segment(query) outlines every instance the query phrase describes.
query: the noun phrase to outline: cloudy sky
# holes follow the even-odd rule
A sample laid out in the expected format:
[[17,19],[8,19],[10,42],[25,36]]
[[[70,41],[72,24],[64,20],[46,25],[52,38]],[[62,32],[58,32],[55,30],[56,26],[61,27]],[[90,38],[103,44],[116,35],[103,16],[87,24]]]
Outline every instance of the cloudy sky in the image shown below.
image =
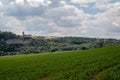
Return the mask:
[[100,37],[115,38],[119,38],[120,40],[120,0],[0,0],[0,30],[3,31],[11,31],[17,34],[21,34],[24,30],[26,34],[38,35],[43,36],[70,36],[89,37]]

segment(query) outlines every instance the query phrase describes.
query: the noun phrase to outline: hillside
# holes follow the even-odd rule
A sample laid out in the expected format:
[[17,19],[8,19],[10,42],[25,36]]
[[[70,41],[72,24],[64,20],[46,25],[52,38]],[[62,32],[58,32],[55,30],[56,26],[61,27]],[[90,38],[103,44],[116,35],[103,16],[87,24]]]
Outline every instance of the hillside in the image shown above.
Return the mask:
[[80,50],[84,50],[88,49],[101,47],[108,46],[112,46],[120,44],[120,40],[116,39],[106,38],[93,38],[77,37],[57,37],[53,36],[49,37],[43,36],[36,36],[26,35],[23,31],[23,35],[17,35],[11,32],[0,32],[0,56],[9,55],[22,54],[39,53],[50,52],[61,51],[65,51]]
[[94,49],[78,51],[57,52],[53,53],[39,54],[19,55],[13,56],[8,56],[0,57],[0,79],[3,80],[120,80],[120,46],[116,46],[110,47],[109,46],[107,47]]

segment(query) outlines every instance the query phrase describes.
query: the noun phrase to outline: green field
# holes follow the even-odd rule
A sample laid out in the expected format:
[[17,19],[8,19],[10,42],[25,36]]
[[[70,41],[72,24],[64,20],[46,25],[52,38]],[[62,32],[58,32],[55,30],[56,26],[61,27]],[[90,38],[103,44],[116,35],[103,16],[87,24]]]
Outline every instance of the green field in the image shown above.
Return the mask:
[[0,57],[0,80],[120,80],[120,46],[115,46],[111,47],[106,47],[102,48],[94,49],[83,51],[76,51],[64,52],[60,52],[40,54],[21,55],[13,56],[6,56]]

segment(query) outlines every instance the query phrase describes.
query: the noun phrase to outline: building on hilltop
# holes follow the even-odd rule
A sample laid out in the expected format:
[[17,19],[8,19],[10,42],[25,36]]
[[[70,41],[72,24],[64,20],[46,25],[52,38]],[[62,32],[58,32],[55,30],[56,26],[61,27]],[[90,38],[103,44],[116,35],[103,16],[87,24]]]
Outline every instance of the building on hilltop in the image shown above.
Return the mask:
[[32,36],[30,35],[25,35],[25,33],[23,31],[22,34],[21,38],[15,38],[6,40],[6,43],[9,44],[25,44],[33,42],[32,41]]
[[22,31],[22,39],[25,40],[31,39],[33,37],[30,35],[25,35],[24,31],[23,33]]

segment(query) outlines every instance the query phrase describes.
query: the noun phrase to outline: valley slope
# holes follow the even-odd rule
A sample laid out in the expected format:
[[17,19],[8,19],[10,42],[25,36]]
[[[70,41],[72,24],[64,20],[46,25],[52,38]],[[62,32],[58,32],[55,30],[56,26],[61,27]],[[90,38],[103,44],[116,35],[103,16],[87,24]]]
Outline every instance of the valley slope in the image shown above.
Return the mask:
[[111,46],[113,47],[108,46],[108,47],[94,49],[78,51],[74,51],[56,52],[52,53],[36,54],[23,55],[7,56],[0,57],[0,79],[3,80],[120,80],[120,46]]

